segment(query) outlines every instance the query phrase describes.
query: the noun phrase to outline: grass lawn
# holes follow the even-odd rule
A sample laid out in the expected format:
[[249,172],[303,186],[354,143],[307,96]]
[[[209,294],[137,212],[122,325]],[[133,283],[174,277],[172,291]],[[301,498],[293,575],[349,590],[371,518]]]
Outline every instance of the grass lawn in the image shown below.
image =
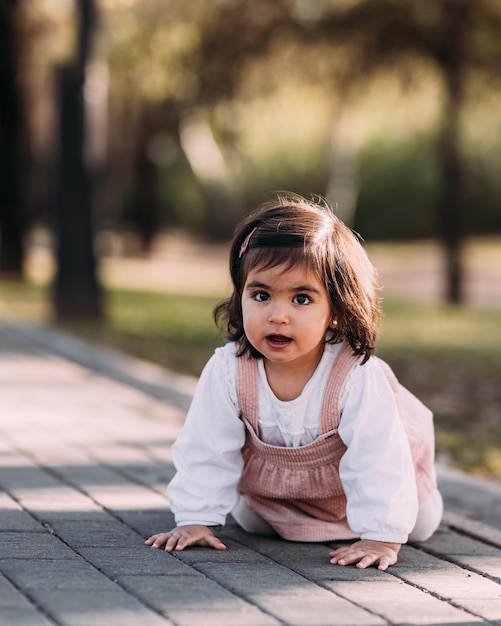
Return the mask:
[[[464,470],[501,481],[501,311],[410,303],[387,298],[384,302],[384,318],[378,346],[378,353],[391,364],[401,381],[427,404],[435,413],[438,457]],[[221,299],[216,296],[199,296],[167,292],[160,293],[112,288],[106,292],[108,316],[106,323],[70,325],[66,330],[99,344],[111,346],[178,371],[197,376],[215,347],[223,342],[212,320],[212,308]],[[50,323],[47,288],[35,285],[0,282],[0,317]]]

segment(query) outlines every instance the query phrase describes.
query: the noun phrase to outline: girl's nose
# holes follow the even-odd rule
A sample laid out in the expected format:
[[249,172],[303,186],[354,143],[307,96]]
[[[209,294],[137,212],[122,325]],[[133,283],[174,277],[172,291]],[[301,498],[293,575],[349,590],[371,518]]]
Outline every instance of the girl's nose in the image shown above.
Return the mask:
[[286,307],[277,303],[275,306],[273,306],[270,312],[269,319],[270,323],[277,324],[284,324],[288,323],[289,319]]

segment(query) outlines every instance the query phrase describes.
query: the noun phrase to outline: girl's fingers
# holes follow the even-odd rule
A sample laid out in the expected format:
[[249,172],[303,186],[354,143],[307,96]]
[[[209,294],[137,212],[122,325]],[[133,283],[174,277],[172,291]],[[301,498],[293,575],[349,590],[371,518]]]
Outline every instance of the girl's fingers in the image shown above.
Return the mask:
[[363,556],[363,553],[359,553],[348,548],[342,548],[330,553],[331,560],[330,562],[334,564],[345,565],[351,564]]
[[330,553],[331,558],[330,562],[333,564],[337,564],[341,566],[356,563],[356,566],[360,569],[364,569],[378,563],[378,569],[384,571],[391,565],[396,562],[396,558],[392,559],[388,556],[375,553],[368,554],[359,552],[343,552],[339,554]]
[[217,550],[222,550],[220,551],[226,550],[226,546],[216,537],[214,535],[206,537],[206,541],[208,546],[212,547]]
[[145,541],[145,544],[153,548],[157,549],[162,547],[167,541],[171,535],[171,533],[160,533],[155,535],[154,535],[149,538]]
[[180,544],[182,544],[182,539],[183,538],[178,535],[172,535],[166,543],[165,547],[165,551],[170,552],[175,549],[175,550],[180,551],[186,546]]
[[165,546],[165,552],[181,551],[192,545],[204,545],[219,550],[226,550],[226,546],[206,527],[192,528],[194,527],[177,529],[165,533],[161,533],[154,535],[145,541],[145,544],[157,549]]
[[386,557],[382,557],[379,562],[378,569],[381,571],[385,571],[391,564],[387,558]]
[[171,552],[172,550],[181,551],[190,546],[198,543],[200,539],[198,535],[188,531],[184,532],[173,532],[171,537],[167,543],[165,549],[167,552]]
[[360,559],[360,561],[355,565],[360,569],[364,569],[374,564],[378,559],[379,558],[375,555],[367,555]]

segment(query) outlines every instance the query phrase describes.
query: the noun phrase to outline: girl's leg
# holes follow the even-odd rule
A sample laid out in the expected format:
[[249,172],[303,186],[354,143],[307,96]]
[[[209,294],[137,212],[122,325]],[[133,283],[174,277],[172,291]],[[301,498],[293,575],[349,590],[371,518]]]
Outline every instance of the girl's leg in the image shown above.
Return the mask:
[[238,500],[231,513],[236,522],[246,531],[252,534],[256,534],[270,536],[276,536],[277,534],[270,524],[251,508],[243,496],[239,495]]
[[440,524],[443,512],[443,503],[441,495],[437,489],[435,489],[420,508],[418,514],[416,524],[413,530],[409,536],[409,541],[414,542],[419,542],[424,541],[431,537]]

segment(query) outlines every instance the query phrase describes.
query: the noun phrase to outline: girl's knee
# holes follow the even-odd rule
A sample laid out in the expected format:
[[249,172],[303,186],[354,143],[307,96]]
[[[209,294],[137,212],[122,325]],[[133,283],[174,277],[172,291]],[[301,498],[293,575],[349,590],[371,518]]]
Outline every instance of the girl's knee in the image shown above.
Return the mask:
[[437,529],[441,521],[443,513],[443,502],[442,497],[438,489],[435,489],[419,509],[417,520],[414,528],[409,537],[409,541],[414,542],[423,542],[430,538]]
[[243,496],[239,496],[238,500],[231,512],[231,514],[237,523],[248,533],[268,536],[276,536],[277,534],[271,525],[257,513],[254,511]]

